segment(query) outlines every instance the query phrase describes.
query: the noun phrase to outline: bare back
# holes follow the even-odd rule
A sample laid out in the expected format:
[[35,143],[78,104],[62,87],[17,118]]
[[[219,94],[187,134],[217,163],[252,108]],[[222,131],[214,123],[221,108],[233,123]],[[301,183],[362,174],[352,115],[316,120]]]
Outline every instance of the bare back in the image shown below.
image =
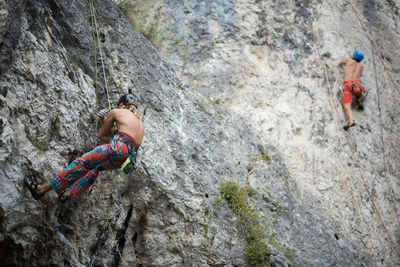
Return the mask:
[[348,58],[343,59],[340,63],[340,64],[345,65],[345,71],[344,80],[359,80],[364,68],[363,64],[360,63],[353,59],[348,57]]
[[132,112],[126,109],[115,109],[113,110],[114,116],[114,118],[117,123],[117,129],[119,133],[123,133],[133,138],[135,141],[137,145],[141,145],[144,133],[144,127],[143,122],[136,117]]

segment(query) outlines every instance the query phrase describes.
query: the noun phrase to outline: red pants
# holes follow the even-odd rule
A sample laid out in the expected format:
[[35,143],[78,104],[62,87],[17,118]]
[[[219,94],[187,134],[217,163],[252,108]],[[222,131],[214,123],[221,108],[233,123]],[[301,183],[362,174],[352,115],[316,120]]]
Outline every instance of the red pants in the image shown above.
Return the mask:
[[100,171],[107,170],[111,170],[120,167],[132,152],[136,154],[138,147],[133,140],[133,139],[126,135],[118,133],[113,138],[110,143],[96,147],[95,149],[74,160],[67,168],[58,174],[55,178],[50,181],[50,183],[58,195],[62,194],[66,189],[70,190],[73,195],[82,195],[96,180]]
[[367,96],[368,92],[368,90],[362,86],[361,82],[358,80],[345,80],[343,83],[342,103],[342,104],[351,103],[352,103],[353,96],[355,96],[359,98]]

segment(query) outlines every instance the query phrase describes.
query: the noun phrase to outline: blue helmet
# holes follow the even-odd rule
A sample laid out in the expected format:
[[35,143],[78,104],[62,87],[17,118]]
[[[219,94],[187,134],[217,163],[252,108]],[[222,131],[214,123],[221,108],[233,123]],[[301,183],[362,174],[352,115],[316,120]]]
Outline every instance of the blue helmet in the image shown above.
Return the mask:
[[364,57],[364,53],[360,51],[355,51],[353,54],[353,59],[357,61],[357,62],[361,62],[362,61]]
[[121,103],[125,105],[132,105],[136,107],[137,109],[139,106],[139,102],[138,98],[134,95],[130,93],[131,94],[126,94],[122,96],[119,100],[117,104],[119,106]]

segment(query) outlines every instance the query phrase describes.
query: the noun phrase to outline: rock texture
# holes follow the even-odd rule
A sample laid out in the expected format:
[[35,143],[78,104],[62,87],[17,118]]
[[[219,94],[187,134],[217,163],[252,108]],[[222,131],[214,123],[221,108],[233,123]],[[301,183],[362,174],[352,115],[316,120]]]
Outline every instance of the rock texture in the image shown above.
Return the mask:
[[[377,263],[386,265],[384,258],[396,258],[395,254],[386,254],[389,249],[387,238],[375,213],[341,128],[344,123],[344,115],[336,97],[343,77],[343,69],[337,68],[337,63],[358,48],[366,54],[363,82],[370,91],[364,112],[355,111],[355,118],[360,126],[351,131],[350,142],[353,147],[368,188],[371,192],[397,247],[400,233],[399,219],[395,211],[399,209],[399,163],[398,110],[395,103],[399,96],[400,77],[399,72],[399,3],[395,1],[337,1],[333,3],[313,1],[304,7],[304,1],[184,1],[173,4],[158,0],[151,10],[140,1],[121,1],[120,4],[129,15],[138,29],[145,33],[153,32],[148,37],[175,68],[179,76],[216,104],[243,118],[264,142],[272,142],[281,153],[288,171],[298,187],[300,194],[295,197],[306,201],[313,212],[330,216],[335,229],[361,241]],[[373,54],[371,45],[357,18],[357,13],[368,31],[395,81],[397,88],[392,84],[377,55]],[[325,74],[318,57],[322,52],[329,83],[325,81]],[[319,52],[315,48],[315,44],[309,23],[310,19],[317,39]],[[384,147],[382,143],[379,112],[381,108],[382,114]],[[385,151],[387,170],[385,179],[382,147]],[[378,85],[380,93],[380,108],[378,100]],[[358,13],[352,11],[352,3]],[[374,72],[374,61],[377,66]],[[394,193],[392,198],[389,189]]]
[[7,9],[4,1],[0,1],[0,27],[1,25],[0,34],[0,44],[2,43],[4,35],[7,31],[8,27],[8,11]]
[[[113,103],[130,88],[139,96],[146,129],[144,141],[139,153],[139,168],[129,176],[116,171],[101,174],[94,191],[63,205],[59,204],[53,191],[39,201],[33,201],[22,183],[22,176],[29,175],[39,182],[49,180],[77,156],[93,148],[96,131],[96,109],[107,107],[106,89],[103,74],[99,74],[98,108],[96,107],[95,64],[90,6],[88,1],[28,0],[0,1],[0,38],[0,127],[1,142],[0,153],[0,266],[249,266],[243,254],[246,242],[238,220],[226,206],[217,204],[219,184],[224,181],[235,181],[261,189],[251,202],[261,215],[280,218],[270,229],[280,246],[294,251],[293,259],[271,244],[268,254],[272,266],[395,266],[400,260],[392,250],[369,199],[340,128],[342,123],[335,114],[328,90],[307,23],[311,17],[323,52],[332,86],[337,89],[341,78],[335,66],[340,58],[358,48],[366,52],[366,72],[363,80],[370,90],[366,111],[355,113],[360,126],[352,130],[351,141],[368,186],[386,223],[390,235],[398,248],[400,237],[399,228],[384,176],[377,101],[370,45],[345,0],[335,4],[314,2],[305,9],[300,2],[195,1],[178,3],[155,2],[151,8],[142,8],[130,13],[131,3],[119,3],[134,21],[135,29],[124,15],[110,0],[99,0],[94,4],[99,25],[109,94]],[[387,78],[381,65],[377,66],[382,106],[388,183],[394,191],[394,205],[399,208],[399,121],[398,94]],[[373,37],[380,33],[378,45],[397,83],[399,79],[399,54],[398,2],[355,3],[372,25]],[[147,36],[164,55],[165,59],[137,29]],[[277,199],[282,203],[282,213],[273,208]],[[135,1],[137,7],[150,7]]]

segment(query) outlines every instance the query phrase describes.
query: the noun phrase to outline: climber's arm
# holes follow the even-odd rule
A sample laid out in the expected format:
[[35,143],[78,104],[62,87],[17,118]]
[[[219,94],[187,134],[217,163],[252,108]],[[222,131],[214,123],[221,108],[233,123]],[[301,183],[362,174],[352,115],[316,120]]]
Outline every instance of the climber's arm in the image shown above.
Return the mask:
[[108,116],[106,120],[105,119],[100,129],[98,134],[98,138],[104,142],[108,143],[110,140],[111,136],[112,128],[114,124],[115,118],[115,110],[111,110],[113,111],[110,111]]
[[339,62],[338,66],[345,65],[347,62],[348,58],[347,57],[345,58]]

